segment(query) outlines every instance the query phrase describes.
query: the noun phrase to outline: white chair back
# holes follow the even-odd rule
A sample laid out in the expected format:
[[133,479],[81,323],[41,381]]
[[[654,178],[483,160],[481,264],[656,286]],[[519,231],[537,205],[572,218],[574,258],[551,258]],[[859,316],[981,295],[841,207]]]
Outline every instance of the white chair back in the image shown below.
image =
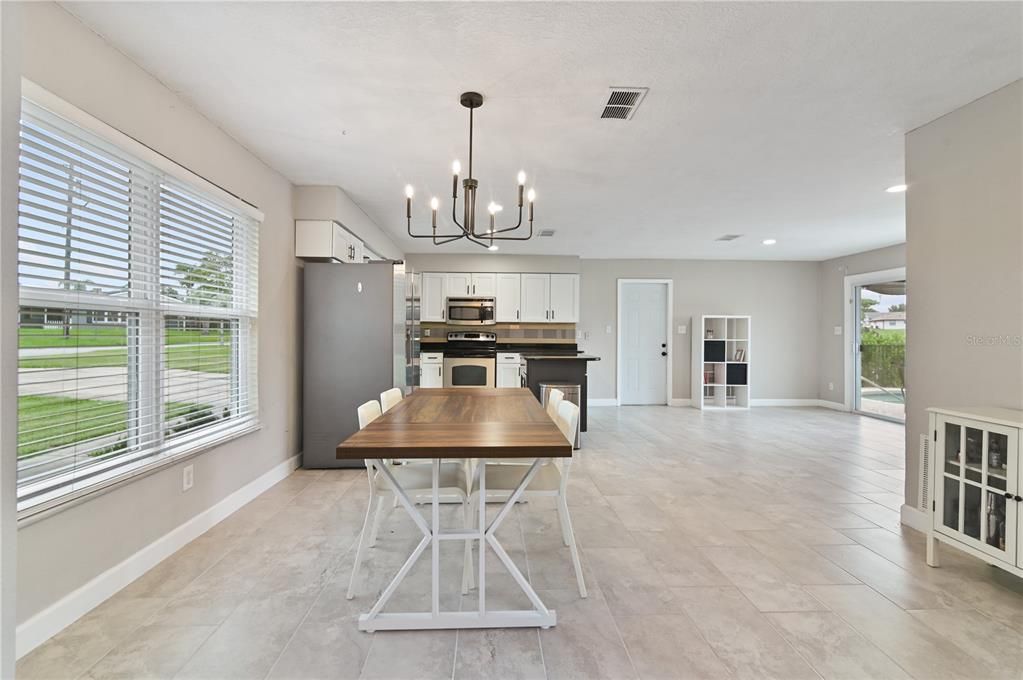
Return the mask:
[[380,398],[382,412],[386,413],[388,411],[402,400],[403,396],[402,390],[399,388],[393,388],[381,393]]
[[558,407],[557,417],[556,422],[564,435],[574,445],[576,432],[580,410],[578,406],[566,400],[562,400]]
[[551,389],[548,395],[548,402],[546,407],[546,411],[549,417],[556,421],[558,416],[558,407],[564,398],[564,394],[561,390],[555,389]]
[[364,428],[376,419],[382,415],[380,403],[376,400],[371,400],[359,406],[357,410],[360,430]]

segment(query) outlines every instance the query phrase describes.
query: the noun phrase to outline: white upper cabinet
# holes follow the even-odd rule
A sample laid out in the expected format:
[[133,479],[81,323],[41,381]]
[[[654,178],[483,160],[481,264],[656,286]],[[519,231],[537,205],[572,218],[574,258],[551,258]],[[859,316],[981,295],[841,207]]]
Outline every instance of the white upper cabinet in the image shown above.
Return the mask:
[[580,278],[578,274],[504,273],[422,273],[421,320],[428,322],[446,322],[446,299],[452,297],[477,296],[494,297],[496,302],[495,319],[498,323],[577,323],[579,319]]
[[496,296],[496,274],[492,273],[473,273],[471,276],[471,295],[476,296]]
[[520,321],[520,297],[521,275],[509,273],[496,274],[496,285],[494,294],[496,299],[496,321],[500,323],[512,323]]
[[468,273],[446,273],[445,278],[444,296],[449,297],[462,297],[471,295],[472,278],[472,274]]
[[579,314],[579,276],[575,274],[550,274],[550,321],[557,323],[577,323]]
[[363,263],[363,244],[361,240],[344,229],[339,223],[328,220],[296,220],[295,257],[312,260],[333,260],[346,263]]
[[550,322],[550,286],[551,276],[547,274],[541,274],[523,273],[521,277],[521,294],[520,303],[522,322]]
[[421,288],[421,309],[420,320],[426,322],[441,322],[445,320],[446,309],[445,294],[445,281],[446,275],[442,273],[423,273]]

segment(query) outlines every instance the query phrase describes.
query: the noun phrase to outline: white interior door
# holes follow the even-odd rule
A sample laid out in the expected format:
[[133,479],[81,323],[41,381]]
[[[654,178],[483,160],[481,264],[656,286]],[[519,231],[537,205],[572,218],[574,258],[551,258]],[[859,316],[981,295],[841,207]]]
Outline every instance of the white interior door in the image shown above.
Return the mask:
[[620,404],[667,404],[668,336],[667,322],[668,284],[660,282],[626,282],[621,285],[620,318]]

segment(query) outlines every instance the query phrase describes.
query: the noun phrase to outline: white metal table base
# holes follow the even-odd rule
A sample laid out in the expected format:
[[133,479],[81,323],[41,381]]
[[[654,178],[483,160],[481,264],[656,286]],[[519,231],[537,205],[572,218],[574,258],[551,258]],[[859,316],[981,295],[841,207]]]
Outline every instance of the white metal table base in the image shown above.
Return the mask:
[[[556,625],[556,612],[547,608],[496,538],[496,532],[529,484],[543,461],[539,458],[532,463],[517,486],[501,507],[493,521],[488,525],[486,521],[486,461],[481,459],[474,473],[474,480],[479,479],[479,506],[478,525],[474,530],[446,533],[440,532],[439,509],[439,481],[440,459],[432,459],[431,524],[427,524],[389,468],[380,460],[373,461],[394,492],[400,503],[422,532],[423,537],[369,612],[359,616],[359,629],[364,631],[391,630],[517,627],[536,627],[547,628]],[[439,606],[440,580],[439,543],[443,540],[479,540],[478,561],[478,609],[474,611],[441,611]],[[431,612],[381,612],[386,604],[428,546],[431,550]],[[490,546],[535,608],[527,610],[486,610],[486,544]],[[468,575],[463,572],[463,583]]]

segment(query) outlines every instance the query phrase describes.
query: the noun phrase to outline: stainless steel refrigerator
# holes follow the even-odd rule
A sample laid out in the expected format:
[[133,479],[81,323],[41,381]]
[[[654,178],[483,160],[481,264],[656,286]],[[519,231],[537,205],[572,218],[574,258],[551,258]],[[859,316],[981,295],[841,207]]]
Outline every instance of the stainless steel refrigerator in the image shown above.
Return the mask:
[[370,399],[379,399],[380,393],[393,387],[405,388],[416,381],[416,365],[418,361],[418,305],[414,303],[414,280],[403,265],[386,261],[361,264],[306,263],[304,273],[303,401],[303,466],[309,468],[355,467],[361,465],[356,461],[337,461],[334,447],[358,429],[357,407]]

